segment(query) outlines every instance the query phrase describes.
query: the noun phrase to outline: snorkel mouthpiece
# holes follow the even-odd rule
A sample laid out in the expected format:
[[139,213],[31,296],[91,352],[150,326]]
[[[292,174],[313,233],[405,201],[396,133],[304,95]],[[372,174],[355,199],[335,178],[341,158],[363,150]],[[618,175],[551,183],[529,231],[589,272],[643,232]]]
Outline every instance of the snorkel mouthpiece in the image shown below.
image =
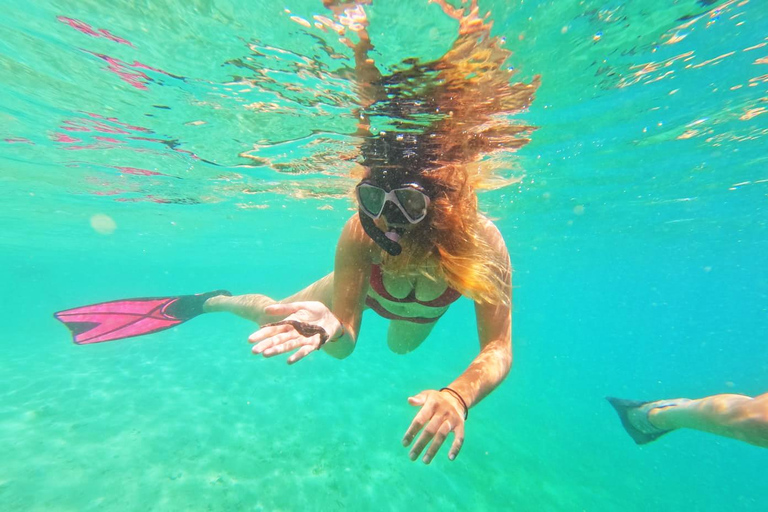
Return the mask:
[[385,235],[387,238],[396,243],[399,242],[401,235],[397,230],[391,230],[387,232],[386,231]]
[[397,231],[393,230],[386,233],[377,227],[373,219],[362,211],[358,211],[358,215],[362,226],[367,235],[380,247],[392,256],[397,256],[401,253],[402,248],[398,242],[401,236]]

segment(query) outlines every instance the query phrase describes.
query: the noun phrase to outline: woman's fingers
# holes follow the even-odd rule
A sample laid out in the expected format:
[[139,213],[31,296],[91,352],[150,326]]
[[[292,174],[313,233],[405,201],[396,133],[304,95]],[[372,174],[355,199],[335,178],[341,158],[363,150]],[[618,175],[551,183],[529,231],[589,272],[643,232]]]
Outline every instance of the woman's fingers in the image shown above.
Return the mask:
[[[440,418],[433,416],[432,418],[424,429],[411,450],[410,455],[411,460],[416,460],[422,451],[436,435],[444,422]],[[427,462],[426,456],[423,462]],[[439,444],[443,444],[441,440]]]
[[464,439],[464,425],[462,424],[457,426],[454,430],[454,440],[449,451],[448,456],[450,460],[454,460],[459,453],[463,445]]
[[454,431],[454,439],[448,454],[449,460],[454,460],[461,448],[464,438],[464,427],[462,418],[453,405],[444,400],[439,399],[439,393],[435,391],[427,391],[409,398],[409,403],[416,406],[423,405],[406,432],[402,441],[404,446],[409,446],[417,434],[421,433],[412,448],[409,455],[412,460],[416,460],[424,449],[429,446],[422,459],[425,464],[429,464],[445,442],[451,431]]
[[413,440],[418,433],[430,419],[432,416],[432,408],[429,404],[422,407],[415,417],[405,434],[402,441],[403,446],[408,446]]
[[444,420],[440,426],[423,458],[423,463],[428,464],[431,462],[435,455],[442,445],[452,429],[452,426],[449,420]]
[[266,358],[275,356],[297,349],[305,344],[305,338],[296,336],[274,345],[260,353]]
[[293,355],[288,358],[287,363],[292,364],[302,359],[311,353],[316,350],[316,343],[319,343],[320,339],[319,335],[316,335],[309,338],[312,343],[306,344],[297,351]]
[[282,325],[272,326],[261,329],[249,337],[249,342],[256,343],[252,349],[253,354],[261,354],[265,357],[271,357],[297,349],[300,349],[288,359],[288,363],[293,364],[315,350],[320,341],[320,335],[315,335],[308,337],[302,336],[290,325],[284,324]]
[[285,324],[279,325],[272,325],[261,328],[249,336],[248,341],[250,343],[258,343],[281,333],[286,333],[290,331],[296,331],[291,325]]
[[252,348],[252,354],[261,354],[268,357],[282,352],[281,348],[286,347],[288,343],[296,339],[296,333],[292,333],[288,335],[283,335],[263,341]]
[[299,334],[292,328],[283,332],[276,333],[257,343],[252,349],[253,353],[257,354],[262,353],[271,348],[296,338]]
[[422,392],[412,397],[409,397],[408,400],[409,404],[415,406],[423,406],[426,401],[428,395],[426,392]]

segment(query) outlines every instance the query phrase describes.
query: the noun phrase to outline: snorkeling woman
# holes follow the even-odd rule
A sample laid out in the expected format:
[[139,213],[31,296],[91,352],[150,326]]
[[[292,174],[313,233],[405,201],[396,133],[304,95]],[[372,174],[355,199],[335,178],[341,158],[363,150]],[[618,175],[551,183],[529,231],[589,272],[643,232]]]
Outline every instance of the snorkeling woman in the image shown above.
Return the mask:
[[[268,357],[289,353],[288,364],[296,363],[319,349],[336,358],[347,358],[357,346],[364,310],[370,309],[390,321],[386,343],[396,353],[405,354],[420,346],[452,303],[462,296],[474,300],[480,351],[466,369],[452,380],[408,398],[410,405],[421,407],[402,438],[403,446],[411,446],[410,457],[413,461],[427,448],[422,460],[429,464],[452,431],[455,436],[447,455],[452,461],[462,448],[469,409],[495,389],[508,374],[512,361],[512,269],[505,241],[493,222],[479,212],[476,189],[488,185],[489,155],[517,149],[527,143],[531,127],[512,124],[508,117],[528,107],[538,84],[510,83],[510,71],[502,66],[509,54],[490,33],[491,24],[481,18],[475,0],[466,9],[454,9],[443,1],[437,2],[445,13],[459,21],[459,38],[441,59],[425,64],[416,64],[387,76],[382,75],[368,56],[373,47],[367,33],[368,22],[362,3],[323,2],[333,11],[340,37],[354,50],[356,84],[360,100],[358,134],[361,142],[354,194],[358,212],[346,222],[336,246],[334,272],[282,301],[256,294],[232,296],[225,292],[172,298],[166,303],[152,303],[153,322],[158,315],[174,317],[176,324],[203,312],[230,312],[257,322],[262,327],[249,337],[253,353]],[[63,321],[77,310],[56,314]],[[358,42],[352,44],[346,33],[355,32]]]
[[[420,409],[403,437],[403,446],[409,446],[421,431],[409,453],[414,461],[428,445],[423,461],[429,463],[452,431],[455,437],[447,455],[452,461],[462,448],[467,411],[495,389],[507,375],[512,364],[511,321],[511,264],[505,243],[497,227],[479,212],[475,187],[483,178],[479,157],[498,149],[514,150],[529,140],[519,135],[530,129],[498,119],[499,114],[515,113],[529,105],[537,84],[509,84],[509,72],[501,66],[510,53],[501,49],[497,38],[490,37],[490,23],[485,23],[474,0],[466,12],[437,1],[446,13],[459,20],[459,37],[442,59],[383,77],[367,56],[372,47],[367,32],[367,18],[361,4],[336,4],[326,1],[344,26],[355,26],[359,42],[353,46],[361,101],[359,133],[363,138],[360,180],[354,189],[358,212],[348,220],[337,243],[334,272],[296,294],[278,302],[261,295],[213,297],[206,302],[205,311],[229,311],[258,322],[263,327],[249,337],[254,353],[269,357],[292,352],[287,361],[292,364],[320,349],[340,359],[349,356],[356,346],[364,309],[369,308],[390,321],[386,343],[395,353],[408,353],[421,344],[450,305],[462,295],[474,300],[480,351],[464,372],[449,383],[422,391],[407,400]],[[371,117],[386,117],[387,128],[372,134]],[[418,92],[409,84],[418,83]]]
[[397,353],[407,353],[421,344],[450,305],[462,295],[474,298],[481,352],[463,373],[440,390],[425,390],[409,399],[409,404],[422,407],[403,438],[403,445],[409,445],[419,431],[423,431],[410,453],[414,460],[431,440],[423,462],[430,462],[451,431],[456,435],[448,456],[452,460],[461,449],[468,410],[499,385],[509,371],[512,359],[511,334],[511,268],[505,244],[497,228],[476,210],[474,192],[460,179],[452,182],[461,172],[426,172],[419,168],[392,165],[385,167],[367,167],[365,176],[355,188],[359,212],[347,221],[337,245],[334,272],[297,294],[278,303],[264,296],[250,295],[236,297],[220,296],[207,299],[205,311],[229,311],[254,320],[264,326],[249,337],[254,353],[269,357],[293,351],[287,362],[295,363],[318,349],[341,359],[351,354],[356,345],[364,311],[368,307],[390,321],[387,339],[389,347]]

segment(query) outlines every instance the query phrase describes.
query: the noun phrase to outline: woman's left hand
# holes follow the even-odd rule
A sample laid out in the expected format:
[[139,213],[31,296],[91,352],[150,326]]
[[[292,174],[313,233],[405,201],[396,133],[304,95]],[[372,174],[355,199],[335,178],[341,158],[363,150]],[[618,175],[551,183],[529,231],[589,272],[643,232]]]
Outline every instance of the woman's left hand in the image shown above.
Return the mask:
[[292,364],[302,359],[311,353],[321,348],[323,344],[344,328],[326,305],[317,301],[305,301],[270,305],[264,309],[265,313],[276,316],[285,316],[282,321],[264,325],[250,336],[248,341],[254,345],[251,351],[255,354],[261,354],[265,357],[271,357],[292,351],[296,351],[287,360],[288,364]]
[[402,440],[403,446],[409,446],[417,434],[422,431],[410,452],[410,460],[415,460],[426,446],[432,441],[422,460],[425,464],[429,464],[451,431],[454,431],[454,439],[448,454],[449,460],[454,460],[461,448],[464,440],[464,417],[463,408],[456,398],[449,393],[432,390],[427,390],[407,399],[410,405],[421,407]]

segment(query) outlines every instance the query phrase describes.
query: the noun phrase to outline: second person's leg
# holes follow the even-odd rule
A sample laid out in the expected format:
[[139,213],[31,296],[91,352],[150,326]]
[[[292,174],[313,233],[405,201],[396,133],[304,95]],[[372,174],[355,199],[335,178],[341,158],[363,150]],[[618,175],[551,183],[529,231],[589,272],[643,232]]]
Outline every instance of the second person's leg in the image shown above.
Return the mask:
[[754,398],[742,395],[724,394],[707,397],[697,400],[683,401],[679,404],[649,409],[648,419],[653,426],[665,430],[682,428],[690,428],[740,440],[757,446],[768,447],[768,393]]

